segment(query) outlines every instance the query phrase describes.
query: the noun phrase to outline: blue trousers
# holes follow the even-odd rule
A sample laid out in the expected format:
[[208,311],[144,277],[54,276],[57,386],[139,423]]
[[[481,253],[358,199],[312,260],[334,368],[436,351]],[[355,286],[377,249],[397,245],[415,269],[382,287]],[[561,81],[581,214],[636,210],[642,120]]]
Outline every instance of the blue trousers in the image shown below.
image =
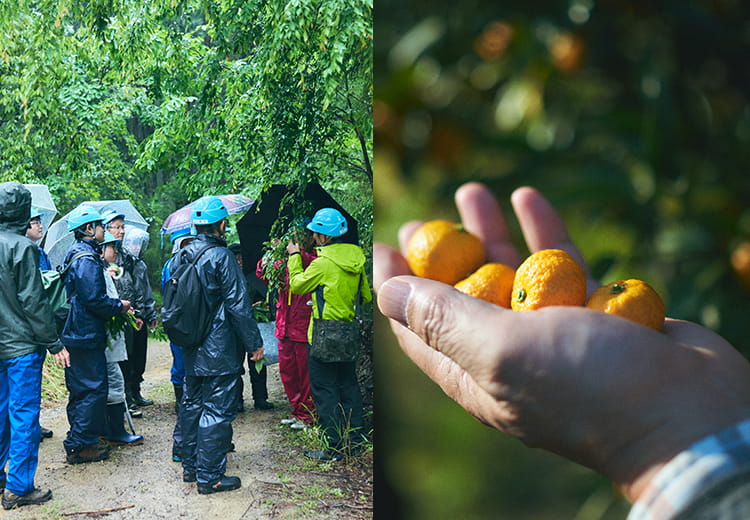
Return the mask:
[[[0,360],[0,477],[6,480],[6,489],[17,495],[26,495],[34,490],[34,479],[38,463],[38,454],[40,438],[39,418],[41,399],[42,368],[45,352],[34,352],[12,359]],[[6,462],[8,466],[7,480],[5,470]]]
[[171,384],[184,385],[185,375],[184,359],[182,349],[182,347],[177,346],[170,342],[170,347],[173,359],[173,361],[170,372],[171,374]]
[[104,349],[85,349],[67,347],[70,355],[70,367],[65,369],[65,376],[66,386],[69,392],[69,400],[67,406],[67,415],[70,428],[63,443],[65,448],[68,453],[79,451],[89,445],[97,443],[100,436],[106,436],[106,409],[108,393],[107,367]]
[[229,450],[233,434],[232,423],[236,415],[239,384],[239,374],[214,376],[186,376],[185,392],[180,410],[180,416],[182,439],[183,472],[195,473],[199,484],[212,484],[224,477],[226,466],[226,454]]

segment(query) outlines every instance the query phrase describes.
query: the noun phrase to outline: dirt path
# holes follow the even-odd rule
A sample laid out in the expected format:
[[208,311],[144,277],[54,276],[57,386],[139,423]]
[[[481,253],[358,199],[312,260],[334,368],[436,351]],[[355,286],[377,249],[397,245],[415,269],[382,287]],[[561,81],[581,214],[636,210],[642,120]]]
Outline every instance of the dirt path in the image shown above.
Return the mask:
[[53,500],[42,506],[29,506],[13,511],[0,511],[0,518],[37,519],[89,518],[124,519],[204,519],[243,520],[275,518],[298,519],[372,519],[372,456],[364,455],[348,463],[317,463],[306,460],[302,453],[304,443],[311,443],[311,432],[296,432],[280,425],[279,420],[290,413],[279,377],[277,364],[269,366],[268,385],[270,399],[277,407],[270,411],[253,410],[249,380],[245,380],[245,411],[233,422],[236,451],[228,455],[227,474],[242,478],[242,486],[239,490],[205,496],[197,493],[195,484],[182,483],[182,465],[171,460],[171,433],[174,425],[173,394],[169,378],[171,357],[168,345],[162,342],[151,342],[143,393],[157,403],[143,409],[143,417],[134,419],[137,432],[145,436],[144,446],[114,448],[108,461],[73,466],[66,463],[62,442],[68,427],[64,403],[42,410],[41,424],[54,431],[54,437],[41,443],[36,485],[53,490]]

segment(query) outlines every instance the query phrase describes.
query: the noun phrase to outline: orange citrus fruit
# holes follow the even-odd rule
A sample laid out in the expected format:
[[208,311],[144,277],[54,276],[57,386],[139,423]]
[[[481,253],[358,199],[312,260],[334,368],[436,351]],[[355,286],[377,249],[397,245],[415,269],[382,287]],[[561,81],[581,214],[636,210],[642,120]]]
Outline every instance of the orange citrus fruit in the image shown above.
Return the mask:
[[743,242],[734,249],[731,256],[731,264],[736,275],[743,284],[746,287],[750,289],[750,242]]
[[510,299],[515,273],[514,269],[504,264],[498,263],[486,263],[466,278],[455,284],[455,288],[464,293],[502,307],[510,308]]
[[511,309],[521,311],[538,309],[542,307],[559,305],[576,306],[584,306],[586,299],[586,279],[583,270],[573,258],[565,251],[554,249],[546,249],[534,253],[527,258],[516,271],[511,298]]
[[665,317],[665,306],[659,294],[647,283],[636,279],[629,279],[616,281],[597,289],[588,300],[586,307],[625,318],[636,322],[656,330],[661,330]]
[[453,285],[467,276],[479,267],[485,262],[485,252],[484,247],[480,239],[466,231],[461,225],[443,220],[434,220],[425,223],[416,230],[408,242],[406,260],[413,273],[417,276],[434,280]]

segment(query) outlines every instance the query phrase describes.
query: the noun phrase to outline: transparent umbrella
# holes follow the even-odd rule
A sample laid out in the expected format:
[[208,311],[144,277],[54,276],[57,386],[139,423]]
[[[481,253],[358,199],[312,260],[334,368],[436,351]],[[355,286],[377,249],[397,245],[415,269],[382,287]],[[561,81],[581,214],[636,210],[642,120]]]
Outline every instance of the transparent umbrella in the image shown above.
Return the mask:
[[[68,231],[67,219],[70,214],[69,212],[52,225],[49,230],[44,248],[48,255],[53,268],[62,265],[66,254],[75,241],[74,237],[72,232]],[[134,227],[146,231],[148,227],[148,223],[129,200],[124,199],[122,200],[92,201],[87,201],[83,203],[93,207],[101,213],[108,209],[112,209],[125,216],[124,218],[126,230],[130,227]]]
[[41,184],[26,184],[24,185],[31,193],[33,206],[40,208],[43,213],[41,219],[45,235],[49,229],[51,224],[58,212],[55,204],[52,198],[47,185]]

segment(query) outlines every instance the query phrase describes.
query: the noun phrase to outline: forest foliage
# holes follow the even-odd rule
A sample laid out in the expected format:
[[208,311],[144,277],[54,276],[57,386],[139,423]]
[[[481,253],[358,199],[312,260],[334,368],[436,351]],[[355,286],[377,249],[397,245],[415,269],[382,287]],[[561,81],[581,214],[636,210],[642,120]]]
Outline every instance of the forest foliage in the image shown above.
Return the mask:
[[[308,182],[319,182],[361,223],[360,235],[368,255],[371,245],[372,215],[372,190],[372,0],[247,0],[167,0],[156,2],[129,0],[42,0],[34,2],[3,2],[0,27],[0,180],[47,184],[62,215],[84,200],[129,199],[152,224],[149,231],[154,235],[168,213],[205,194],[242,193],[256,199],[266,187],[280,182],[303,189]],[[166,252],[150,251],[157,269]]]

